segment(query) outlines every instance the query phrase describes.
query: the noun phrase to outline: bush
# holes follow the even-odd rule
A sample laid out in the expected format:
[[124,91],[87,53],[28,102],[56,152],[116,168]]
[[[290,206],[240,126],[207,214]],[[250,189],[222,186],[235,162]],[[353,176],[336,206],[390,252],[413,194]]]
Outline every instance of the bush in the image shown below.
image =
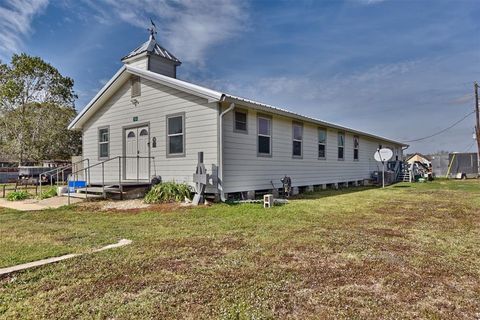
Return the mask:
[[44,191],[42,192],[40,196],[40,199],[45,199],[57,196],[57,188],[55,187],[51,187]]
[[156,203],[175,202],[179,202],[183,201],[185,197],[189,198],[192,191],[190,186],[185,183],[166,182],[154,185],[146,195],[144,199],[145,203]]
[[26,199],[30,197],[30,195],[28,192],[24,191],[16,191],[8,193],[7,197],[6,197],[8,201],[17,201]]

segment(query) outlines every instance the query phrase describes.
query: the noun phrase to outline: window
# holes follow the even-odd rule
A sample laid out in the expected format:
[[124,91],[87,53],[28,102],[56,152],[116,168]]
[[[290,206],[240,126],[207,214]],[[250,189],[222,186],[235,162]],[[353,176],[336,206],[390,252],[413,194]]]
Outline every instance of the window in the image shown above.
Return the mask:
[[266,116],[258,116],[258,155],[261,156],[270,156],[271,154],[271,118]]
[[301,158],[302,157],[302,153],[303,133],[303,125],[300,123],[296,123],[294,122],[292,126],[293,143],[292,144],[292,156],[297,158]]
[[359,138],[358,136],[354,136],[353,139],[354,151],[353,156],[354,160],[359,160]]
[[108,126],[103,128],[99,128],[98,132],[99,136],[98,140],[99,142],[99,158],[109,158],[109,130]]
[[247,133],[247,112],[245,111],[240,110],[236,110],[234,114],[234,131],[238,132]]
[[184,147],[184,114],[180,115],[167,116],[167,155],[172,156],[182,156],[185,154]]
[[344,154],[345,138],[345,134],[341,132],[339,132],[338,135],[338,160],[344,160]]
[[318,130],[318,158],[321,159],[326,159],[326,143],[327,133],[326,129],[320,128]]
[[133,98],[141,95],[141,88],[140,77],[136,76],[133,76],[131,80],[131,98]]

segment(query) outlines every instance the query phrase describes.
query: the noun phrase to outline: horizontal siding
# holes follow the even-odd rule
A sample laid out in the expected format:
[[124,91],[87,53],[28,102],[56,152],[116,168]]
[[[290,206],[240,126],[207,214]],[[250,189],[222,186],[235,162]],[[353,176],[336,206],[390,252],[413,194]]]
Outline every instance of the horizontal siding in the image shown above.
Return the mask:
[[130,64],[128,65],[142,69],[147,69],[147,58],[145,57],[141,57],[136,60],[128,63]]
[[171,77],[175,77],[175,66],[171,63],[165,61],[164,59],[155,57],[156,56],[151,56],[150,59],[149,66],[149,70],[158,73]]
[[292,119],[272,114],[272,157],[257,157],[257,113],[250,109],[247,118],[248,134],[233,131],[233,112],[226,114],[224,121],[224,180],[225,192],[237,192],[242,191],[268,189],[272,188],[271,180],[276,187],[281,187],[280,179],[286,175],[291,177],[293,186],[302,186],[360,180],[370,177],[371,172],[379,169],[378,165],[373,156],[380,143],[384,147],[391,147],[401,160],[401,147],[393,145],[382,141],[360,136],[359,161],[353,161],[353,135],[347,132],[345,136],[345,160],[337,160],[337,129],[327,128],[326,159],[318,159],[318,126],[304,123],[303,144],[303,159],[292,158]]
[[[149,122],[150,128],[150,138],[156,137],[157,147],[151,149],[151,156],[156,158],[151,164],[151,173],[161,176],[164,181],[172,181],[192,183],[192,176],[195,171],[197,162],[197,152],[204,151],[204,159],[207,170],[211,173],[213,164],[217,165],[218,151],[217,131],[218,113],[217,104],[208,104],[206,100],[147,80],[141,79],[141,96],[135,98],[140,103],[135,107],[131,102],[129,80],[124,84],[86,123],[83,130],[83,157],[90,159],[90,164],[98,163],[98,128],[105,126],[110,126],[110,158],[123,155],[123,126],[138,124]],[[186,157],[168,158],[166,154],[166,115],[185,112],[185,145]],[[115,161],[105,164],[105,181],[117,182],[118,176],[119,162]],[[101,167],[91,168],[91,182],[102,182]],[[133,116],[138,116],[138,122],[133,122]]]

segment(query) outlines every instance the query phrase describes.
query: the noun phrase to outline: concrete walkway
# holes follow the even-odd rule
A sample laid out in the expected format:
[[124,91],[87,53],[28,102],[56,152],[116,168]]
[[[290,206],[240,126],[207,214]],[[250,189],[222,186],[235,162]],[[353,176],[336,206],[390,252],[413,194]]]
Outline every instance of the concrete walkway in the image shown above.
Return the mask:
[[[18,271],[32,268],[44,265],[53,263],[64,260],[83,255],[84,254],[69,254],[58,257],[49,258],[27,263],[5,268],[0,268],[0,275],[3,275]],[[92,250],[89,252],[83,253],[85,254],[98,252],[127,245],[131,244],[133,241],[126,239],[122,239],[117,243],[105,246],[101,248]]]
[[[0,207],[4,207],[21,211],[33,211],[49,209],[57,208],[63,206],[68,205],[68,197],[57,197],[59,196],[41,200],[35,199],[29,199],[17,201],[9,201],[5,199],[0,198]],[[83,201],[83,199],[71,198],[71,204],[77,203]]]

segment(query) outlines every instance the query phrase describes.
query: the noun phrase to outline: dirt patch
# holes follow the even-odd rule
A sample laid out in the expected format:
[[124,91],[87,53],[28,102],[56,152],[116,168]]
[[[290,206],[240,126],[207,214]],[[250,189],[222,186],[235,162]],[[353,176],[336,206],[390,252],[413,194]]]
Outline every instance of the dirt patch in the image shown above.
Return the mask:
[[189,210],[187,209],[191,207],[189,205],[182,203],[165,203],[161,204],[154,204],[150,205],[149,209],[151,209],[151,211],[158,212],[166,213],[167,212],[171,212],[179,210]]
[[82,203],[78,205],[79,210],[90,212],[91,210],[113,212],[120,212],[139,213],[144,212],[146,208],[150,211],[165,213],[168,212],[172,212],[180,210],[185,210],[189,208],[189,206],[182,203],[174,203],[152,204],[148,204],[144,203],[142,199],[136,199],[132,200],[109,200],[91,201]]
[[134,200],[112,201],[108,201],[104,203],[101,207],[101,210],[107,211],[112,210],[128,210],[137,209],[148,208],[149,204],[144,203],[143,200],[139,199],[134,199]]
[[369,229],[370,233],[371,233],[378,236],[387,237],[405,237],[404,233],[398,230],[386,228],[372,228],[374,229]]

